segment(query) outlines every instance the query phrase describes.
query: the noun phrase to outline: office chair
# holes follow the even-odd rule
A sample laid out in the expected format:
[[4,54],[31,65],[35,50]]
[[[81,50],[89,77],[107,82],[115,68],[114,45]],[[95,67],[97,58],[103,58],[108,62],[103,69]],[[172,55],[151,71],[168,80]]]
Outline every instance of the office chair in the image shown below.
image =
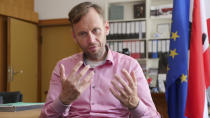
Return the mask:
[[4,97],[3,98],[3,104],[8,103],[22,102],[22,99],[23,95],[18,91],[14,91],[16,92],[0,92],[0,96]]

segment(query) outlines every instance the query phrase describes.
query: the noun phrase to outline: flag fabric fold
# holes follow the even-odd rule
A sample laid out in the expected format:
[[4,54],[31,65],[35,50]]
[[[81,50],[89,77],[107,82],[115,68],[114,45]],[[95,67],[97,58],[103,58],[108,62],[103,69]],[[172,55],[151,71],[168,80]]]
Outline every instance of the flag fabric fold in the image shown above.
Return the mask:
[[209,85],[210,81],[210,62],[209,64],[210,58],[210,54],[208,34],[207,21],[205,7],[205,2],[210,0],[194,0],[193,3],[192,25],[191,39],[190,44],[190,55],[189,70],[188,91],[186,109],[186,113],[185,113],[188,118],[208,118],[207,100],[206,97],[206,90]]
[[166,82],[166,88],[167,86],[166,93],[166,97],[168,105],[168,112],[169,118],[185,118],[184,113],[185,115],[185,107],[187,95],[188,77],[188,57],[189,37],[189,9],[190,7],[189,0],[174,0],[173,3],[172,23],[171,32],[170,45],[170,49],[168,61],[168,70]]

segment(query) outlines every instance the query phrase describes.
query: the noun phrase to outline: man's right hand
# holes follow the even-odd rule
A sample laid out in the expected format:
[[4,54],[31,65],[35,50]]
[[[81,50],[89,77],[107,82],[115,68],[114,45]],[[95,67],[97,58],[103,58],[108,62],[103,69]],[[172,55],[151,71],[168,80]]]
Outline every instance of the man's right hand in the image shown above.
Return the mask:
[[[85,66],[78,74],[79,69],[83,63],[82,61],[81,61],[77,63],[72,70],[72,74],[71,72],[67,78],[65,75],[65,70],[64,65],[61,64],[60,69],[60,77],[62,84],[62,89],[61,93],[59,97],[62,103],[66,105],[68,105],[70,104],[79,97],[82,92],[90,85],[92,77],[94,76],[94,72],[92,71],[87,74],[87,76],[83,76],[86,74],[90,67],[89,65]],[[85,78],[83,79],[81,81],[81,78]]]

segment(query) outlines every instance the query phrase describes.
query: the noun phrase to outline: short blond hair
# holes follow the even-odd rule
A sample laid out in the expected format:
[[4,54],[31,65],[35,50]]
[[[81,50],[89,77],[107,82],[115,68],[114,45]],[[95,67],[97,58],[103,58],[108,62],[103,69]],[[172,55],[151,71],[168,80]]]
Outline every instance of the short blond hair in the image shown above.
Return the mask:
[[85,2],[81,3],[72,8],[68,15],[69,16],[69,20],[71,24],[71,26],[72,26],[80,21],[80,19],[88,13],[89,8],[94,8],[104,21],[105,21],[104,11],[102,9],[99,5],[89,2]]

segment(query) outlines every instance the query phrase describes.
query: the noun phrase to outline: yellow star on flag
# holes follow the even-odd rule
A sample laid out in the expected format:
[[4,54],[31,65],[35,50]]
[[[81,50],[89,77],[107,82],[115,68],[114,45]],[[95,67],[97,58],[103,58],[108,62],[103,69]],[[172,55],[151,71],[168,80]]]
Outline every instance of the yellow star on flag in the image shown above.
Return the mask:
[[172,56],[173,60],[175,56],[179,54],[176,52],[176,49],[172,50],[170,50],[170,55],[168,56]]
[[179,79],[181,79],[181,83],[186,82],[187,82],[187,76],[183,74],[182,74],[181,78]]
[[179,35],[177,33],[179,32],[172,32],[171,40],[172,38],[175,42],[178,37],[179,39]]
[[170,69],[168,65],[167,64],[167,73]]

